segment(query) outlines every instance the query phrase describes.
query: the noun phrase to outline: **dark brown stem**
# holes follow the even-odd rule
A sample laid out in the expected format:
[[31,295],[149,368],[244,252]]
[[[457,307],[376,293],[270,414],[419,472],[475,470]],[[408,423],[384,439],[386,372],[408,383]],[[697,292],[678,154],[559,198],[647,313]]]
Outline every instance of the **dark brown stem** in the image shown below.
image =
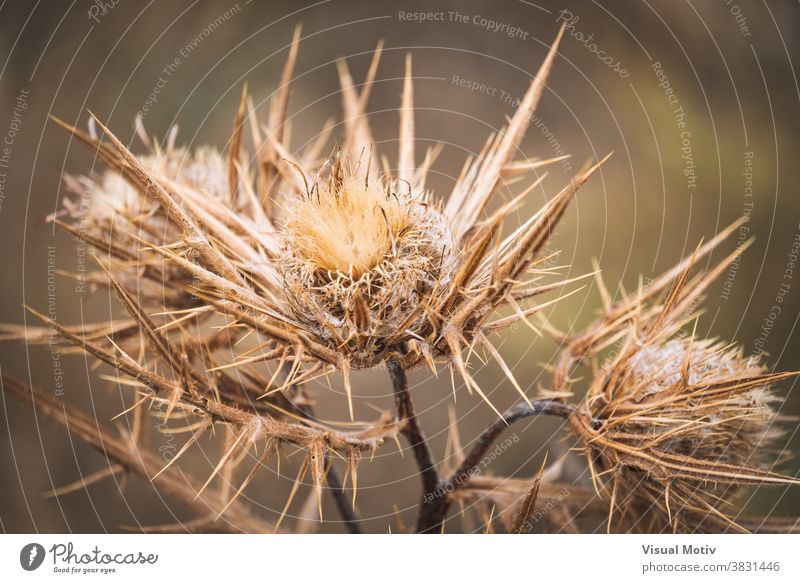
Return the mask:
[[544,399],[533,401],[530,406],[526,403],[518,404],[507,411],[501,419],[497,419],[480,435],[472,449],[460,465],[449,477],[442,481],[424,497],[418,524],[418,532],[425,533],[439,532],[450,502],[449,494],[456,490],[465,486],[471,477],[483,463],[486,453],[497,438],[508,426],[521,419],[542,414],[553,415],[566,418],[574,411],[574,407],[559,400]]
[[404,420],[405,424],[401,432],[410,444],[422,481],[423,489],[420,516],[424,507],[424,502],[437,487],[439,482],[439,474],[433,462],[432,455],[424,435],[420,427],[414,411],[413,404],[409,390],[407,377],[404,369],[398,360],[391,358],[386,362],[393,385],[397,413],[399,420]]
[[[347,531],[352,534],[363,534],[358,524],[359,520],[354,511],[348,498],[344,493],[342,489],[342,482],[339,477],[338,472],[329,459],[325,461],[327,465],[326,478],[333,498],[340,515],[345,524]],[[315,414],[314,407],[309,403],[302,403],[298,405],[291,401],[296,410],[304,417],[314,421],[318,421]],[[303,389],[302,385],[291,384],[290,389],[291,393],[302,397]],[[291,368],[291,364],[285,364],[283,370],[285,378],[289,376]]]
[[359,519],[351,506],[351,502],[344,493],[342,488],[342,484],[335,467],[332,464],[328,459],[327,480],[328,484],[335,503],[347,530],[351,534],[363,534],[358,523]]

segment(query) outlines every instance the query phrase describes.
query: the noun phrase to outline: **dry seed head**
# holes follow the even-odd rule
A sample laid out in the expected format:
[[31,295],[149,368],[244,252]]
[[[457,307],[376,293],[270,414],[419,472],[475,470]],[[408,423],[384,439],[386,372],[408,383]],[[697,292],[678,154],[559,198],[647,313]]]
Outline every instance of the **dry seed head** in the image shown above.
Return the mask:
[[742,380],[763,378],[765,371],[755,358],[742,357],[741,350],[709,340],[694,340],[689,337],[678,337],[666,341],[648,344],[607,363],[601,376],[603,388],[588,399],[582,413],[573,418],[594,467],[594,472],[613,501],[611,512],[627,525],[648,530],[699,530],[718,527],[718,521],[708,519],[702,524],[710,509],[717,512],[753,475],[744,468],[763,471],[768,475],[775,438],[781,434],[773,427],[774,413],[770,405],[773,400],[768,382],[757,381],[747,384]]
[[[736,221],[649,284],[613,303],[604,292],[605,315],[581,332],[562,338],[565,345],[555,370],[554,383],[561,390],[569,387],[574,366],[598,359],[613,346],[613,353],[594,374],[585,399],[570,419],[570,425],[582,445],[596,489],[609,504],[608,528],[649,532],[745,530],[728,514],[734,494],[743,486],[798,485],[800,480],[771,471],[771,466],[781,460],[775,442],[780,433],[772,426],[778,420],[769,404],[780,399],[770,392],[774,384],[800,375],[796,372],[769,373],[755,357],[744,357],[740,349],[711,340],[701,340],[684,332],[688,325],[698,326],[695,311],[712,282],[724,272],[751,243],[747,242],[703,273],[689,276],[700,259],[708,255],[743,223]],[[608,290],[598,273],[598,288]]]
[[[118,276],[128,286],[136,289],[140,300],[149,307],[164,308],[168,307],[177,308],[195,304],[196,300],[185,288],[192,280],[184,271],[168,263],[141,253],[142,241],[156,246],[175,241],[180,237],[180,231],[170,219],[162,206],[152,195],[133,184],[118,168],[106,170],[94,177],[85,176],[67,180],[68,188],[80,197],[80,201],[66,202],[65,206],[76,226],[80,226],[81,236],[89,236],[95,241],[107,241],[109,245],[100,245],[100,251],[111,254],[119,262],[115,267]],[[214,147],[203,146],[192,151],[170,145],[165,150],[155,146],[149,153],[137,158],[143,168],[162,183],[218,204],[227,202],[227,172],[225,160]]]
[[[292,197],[287,204],[281,231],[282,241],[281,273],[286,283],[286,295],[297,317],[316,330],[319,336],[339,346],[343,342],[355,350],[355,361],[369,360],[371,353],[382,349],[387,338],[395,334],[403,323],[414,326],[406,320],[426,302],[437,289],[448,284],[451,277],[453,240],[450,229],[442,213],[425,192],[413,192],[409,186],[395,182],[388,184],[379,177],[357,177],[337,158],[334,162],[329,179],[313,187],[307,194]],[[422,312],[414,321],[423,321]]]
[[448,241],[448,229],[440,212],[429,206],[425,193],[412,194],[409,190],[401,191],[396,184],[389,188],[374,180],[369,184],[351,175],[338,184],[313,190],[311,194],[294,198],[289,204],[283,234],[287,251],[309,263],[308,268],[319,273],[343,274],[354,280],[379,267],[384,261],[396,259],[402,250],[408,252],[419,249],[421,256],[431,252],[440,257]]
[[131,215],[140,212],[142,201],[138,191],[131,186],[122,176],[115,172],[107,170],[99,177],[99,182],[89,182],[85,188],[85,193],[89,198],[87,209],[88,218],[99,223],[109,223],[119,216]]
[[675,338],[660,346],[646,346],[636,353],[629,362],[617,398],[601,408],[595,403],[595,417],[607,417],[610,409],[625,403],[635,403],[646,411],[641,415],[658,420],[641,422],[635,417],[619,425],[623,430],[658,437],[663,436],[676,427],[692,424],[691,428],[661,442],[660,447],[669,452],[733,464],[747,464],[762,468],[765,464],[763,456],[776,433],[770,426],[774,414],[769,403],[775,400],[768,387],[758,387],[746,392],[712,400],[705,406],[698,406],[691,398],[684,401],[683,397],[727,379],[758,376],[766,372],[756,359],[742,357],[741,350],[707,340],[692,340],[688,338]]

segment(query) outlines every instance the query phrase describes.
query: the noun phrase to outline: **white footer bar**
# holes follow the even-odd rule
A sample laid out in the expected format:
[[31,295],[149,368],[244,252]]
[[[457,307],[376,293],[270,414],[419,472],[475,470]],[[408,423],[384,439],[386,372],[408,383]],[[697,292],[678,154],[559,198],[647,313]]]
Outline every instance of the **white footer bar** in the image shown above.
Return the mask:
[[445,536],[371,535],[359,536],[327,535],[1,535],[0,540],[0,581],[98,580],[119,582],[170,581],[189,583],[193,580],[232,583],[257,575],[259,581],[318,581],[326,583],[403,581],[407,583],[441,580],[474,581],[544,581],[553,580],[615,581],[664,580],[680,576],[680,583],[691,581],[800,581],[800,537],[789,535],[689,535],[683,536],[609,535],[449,535]]

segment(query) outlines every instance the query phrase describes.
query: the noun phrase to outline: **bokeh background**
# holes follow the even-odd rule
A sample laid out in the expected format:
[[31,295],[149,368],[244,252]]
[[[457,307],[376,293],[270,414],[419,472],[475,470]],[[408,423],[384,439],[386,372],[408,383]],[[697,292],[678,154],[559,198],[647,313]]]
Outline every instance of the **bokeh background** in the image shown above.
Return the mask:
[[[479,151],[488,133],[500,128],[525,90],[563,20],[571,21],[541,104],[521,149],[525,155],[546,158],[565,152],[573,157],[555,166],[521,217],[552,196],[586,160],[615,152],[602,171],[578,196],[551,244],[569,277],[589,272],[595,258],[613,292],[619,282],[628,289],[656,275],[744,213],[750,223],[707,261],[719,261],[740,240],[754,235],[756,244],[710,289],[698,332],[738,342],[749,355],[763,339],[767,365],[777,370],[800,369],[800,271],[789,256],[800,233],[800,95],[796,62],[800,54],[800,4],[794,0],[697,2],[668,0],[601,1],[387,2],[330,0],[314,3],[248,0],[36,3],[12,0],[0,3],[0,191],[0,321],[33,324],[22,305],[48,308],[48,260],[66,272],[76,268],[75,242],[43,221],[65,194],[61,175],[91,172],[94,157],[47,119],[52,114],[82,127],[92,110],[126,141],[133,141],[133,118],[159,86],[143,120],[149,132],[164,136],[174,123],[180,126],[178,142],[191,147],[209,142],[223,148],[228,141],[242,85],[246,80],[263,116],[277,83],[294,27],[302,22],[302,40],[291,104],[292,147],[299,148],[318,133],[327,118],[341,115],[335,59],[346,56],[356,79],[363,78],[373,49],[382,38],[386,47],[369,108],[376,146],[394,160],[404,54],[413,53],[417,115],[418,159],[431,143],[445,145],[429,184],[440,197],[448,194],[467,154]],[[0,529],[7,532],[94,532],[133,529],[192,517],[178,502],[162,498],[140,479],[107,480],[57,499],[44,493],[105,466],[103,457],[9,397],[0,394]],[[411,456],[390,443],[360,468],[358,508],[368,531],[384,532],[412,522],[420,488]],[[494,418],[490,409],[461,388],[454,404],[448,375],[416,370],[411,376],[417,408],[437,458],[443,459],[452,409],[466,445]],[[493,462],[492,473],[531,477],[547,451],[553,460],[571,449],[555,420],[539,419],[512,428],[521,441]],[[107,423],[124,407],[119,387],[102,380],[82,356],[63,357],[64,398]],[[558,345],[522,325],[500,339],[500,351],[532,394],[548,383],[547,367]],[[18,377],[52,394],[57,387],[49,349],[0,344],[1,373]],[[51,298],[60,322],[98,321],[112,311],[104,294],[80,298],[69,279],[59,278]],[[281,512],[297,468],[290,457],[277,476],[272,466],[246,491],[247,500],[272,520]],[[590,323],[601,302],[592,284],[548,310],[548,317],[562,330]],[[390,386],[383,370],[355,375],[356,413],[369,418],[391,405]],[[800,514],[800,490],[771,489],[744,496],[747,512],[785,516]],[[478,380],[499,408],[513,404],[517,396],[497,368],[473,360]],[[332,388],[313,387],[324,417],[343,420],[348,412],[338,378]],[[184,462],[187,470],[208,472],[221,444],[212,438]],[[800,389],[790,381],[779,386],[785,415],[800,414]],[[563,478],[588,484],[579,458],[569,454]],[[341,531],[331,499],[326,495],[324,531]],[[408,22],[405,13],[441,12],[441,21]],[[788,451],[800,453],[794,422],[785,438]],[[796,475],[800,466],[795,456],[783,470]],[[167,438],[151,428],[151,443],[157,446]],[[164,68],[185,53],[180,65],[165,75]],[[458,83],[462,79],[486,88],[472,91]],[[496,31],[482,19],[508,25]],[[670,104],[665,78],[675,95]],[[300,504],[289,509],[287,525]]]

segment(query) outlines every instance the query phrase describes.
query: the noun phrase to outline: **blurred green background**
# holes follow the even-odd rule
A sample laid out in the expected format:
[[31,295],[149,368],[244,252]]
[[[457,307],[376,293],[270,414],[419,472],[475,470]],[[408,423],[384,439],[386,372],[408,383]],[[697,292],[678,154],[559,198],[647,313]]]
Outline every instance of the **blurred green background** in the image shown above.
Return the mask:
[[[698,332],[738,342],[749,355],[764,337],[767,364],[777,370],[800,369],[800,273],[787,256],[800,232],[800,142],[800,98],[795,60],[800,56],[800,5],[793,0],[771,2],[638,0],[627,2],[491,2],[253,1],[93,2],[82,0],[71,3],[0,3],[0,140],[0,248],[2,252],[0,322],[32,323],[21,306],[48,307],[48,257],[62,270],[76,269],[75,242],[43,222],[65,196],[62,174],[90,173],[94,157],[48,120],[49,113],[83,127],[91,109],[127,142],[133,139],[133,119],[157,86],[143,122],[151,133],[163,135],[177,122],[181,145],[227,144],[243,82],[247,81],[263,119],[277,84],[295,24],[304,25],[290,111],[293,150],[315,137],[328,117],[341,115],[335,59],[346,56],[357,81],[363,79],[374,46],[384,39],[384,55],[370,102],[370,119],[378,148],[394,160],[404,54],[413,53],[417,115],[418,160],[430,144],[445,144],[428,186],[446,198],[467,154],[479,151],[488,133],[500,128],[527,87],[563,20],[570,24],[541,104],[521,149],[526,156],[550,157],[564,151],[573,157],[556,166],[519,217],[525,217],[561,188],[586,160],[615,152],[600,174],[578,196],[551,244],[569,277],[590,271],[595,257],[612,292],[619,282],[628,289],[668,268],[697,245],[747,212],[749,232],[737,233],[707,261],[716,262],[732,250],[738,237],[756,236],[755,245],[710,289]],[[105,466],[102,456],[4,395],[0,401],[0,529],[9,532],[117,531],[191,516],[177,503],[160,497],[142,480],[106,481],[56,500],[43,493]],[[395,511],[412,523],[419,485],[412,459],[390,443],[360,469],[359,511],[370,531],[398,530]],[[494,417],[481,401],[462,390],[453,405],[449,375],[417,371],[411,377],[418,411],[439,460],[444,454],[451,405],[459,421],[462,441],[468,444]],[[547,450],[552,459],[571,448],[555,421],[543,419],[514,426],[522,441],[498,458],[491,470],[499,475],[532,476]],[[64,358],[65,399],[107,423],[123,407],[118,389],[99,379],[81,356]],[[521,326],[499,339],[501,353],[532,393],[549,382],[545,366],[555,357],[557,344]],[[0,345],[1,370],[51,393],[56,390],[51,356],[47,348]],[[58,319],[68,324],[108,317],[107,297],[78,297],[70,280],[58,279],[54,301]],[[290,458],[278,478],[266,470],[245,493],[272,520],[281,511],[296,471]],[[601,302],[594,284],[547,311],[554,324],[562,329],[589,324]],[[365,418],[391,405],[390,386],[382,370],[355,375],[356,411]],[[746,498],[749,513],[800,515],[800,490],[771,489]],[[473,360],[478,379],[499,409],[515,402],[516,394],[496,368]],[[346,419],[346,404],[336,381],[333,390],[315,386],[323,418]],[[204,476],[218,451],[219,439],[207,441],[184,465]],[[800,391],[790,381],[779,386],[787,416],[800,414]],[[563,478],[588,483],[577,456],[566,464]],[[331,499],[326,497],[324,531],[340,531]],[[785,439],[789,452],[800,452],[795,421]],[[765,338],[762,326],[776,305],[781,311]],[[415,21],[408,14],[440,11],[439,20]],[[800,464],[792,457],[783,470],[796,475]],[[152,430],[151,444],[166,439]],[[780,284],[789,284],[780,302]],[[181,64],[165,73],[178,56]]]

